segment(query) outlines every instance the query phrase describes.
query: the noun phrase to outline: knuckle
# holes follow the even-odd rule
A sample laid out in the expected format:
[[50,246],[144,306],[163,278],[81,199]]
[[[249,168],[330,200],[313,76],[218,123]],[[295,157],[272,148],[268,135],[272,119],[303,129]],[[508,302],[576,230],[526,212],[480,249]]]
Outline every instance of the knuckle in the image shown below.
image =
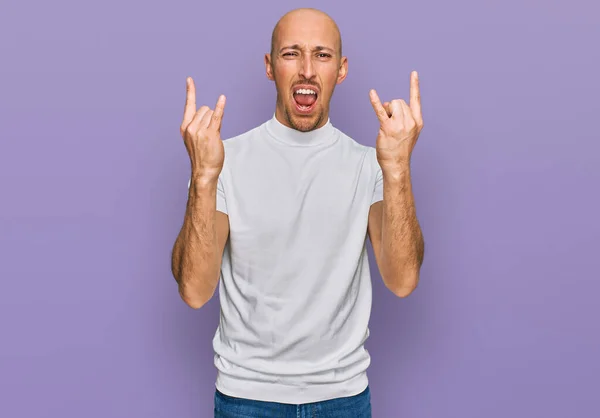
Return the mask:
[[192,128],[188,126],[185,131],[187,136],[192,137],[194,137],[197,133],[199,131],[192,129]]

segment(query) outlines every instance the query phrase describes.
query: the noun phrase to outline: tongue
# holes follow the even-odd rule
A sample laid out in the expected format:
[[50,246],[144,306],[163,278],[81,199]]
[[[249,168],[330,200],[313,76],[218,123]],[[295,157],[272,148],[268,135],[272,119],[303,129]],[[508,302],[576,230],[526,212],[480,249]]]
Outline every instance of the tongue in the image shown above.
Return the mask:
[[304,106],[311,106],[316,100],[316,98],[314,94],[297,94],[294,96],[297,103]]

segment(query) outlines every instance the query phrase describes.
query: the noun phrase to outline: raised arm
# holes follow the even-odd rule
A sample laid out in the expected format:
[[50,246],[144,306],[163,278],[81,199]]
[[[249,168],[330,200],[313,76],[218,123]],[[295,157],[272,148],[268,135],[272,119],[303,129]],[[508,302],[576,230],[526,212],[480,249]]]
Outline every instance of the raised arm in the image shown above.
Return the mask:
[[228,216],[216,210],[216,198],[218,178],[223,166],[224,158],[224,149],[220,134],[221,122],[225,105],[225,96],[220,96],[214,111],[204,105],[196,111],[195,87],[192,79],[188,77],[187,94],[184,116],[180,129],[187,150],[190,157],[192,171],[186,210],[182,227],[174,245],[172,253],[172,273],[178,285],[181,298],[191,307],[197,309],[204,305],[214,294],[219,278],[223,251],[229,232]]
[[387,287],[395,294],[400,297],[408,296],[417,287],[424,256],[424,241],[421,229],[417,218],[414,197],[412,191],[410,164],[411,155],[424,124],[422,115],[420,93],[417,73],[413,71],[411,75],[410,98],[410,105],[403,100],[394,100],[382,104],[375,90],[370,91],[371,103],[380,122],[380,128],[376,142],[377,158],[382,170],[383,182],[383,201],[372,205],[369,215],[369,233],[381,275]]

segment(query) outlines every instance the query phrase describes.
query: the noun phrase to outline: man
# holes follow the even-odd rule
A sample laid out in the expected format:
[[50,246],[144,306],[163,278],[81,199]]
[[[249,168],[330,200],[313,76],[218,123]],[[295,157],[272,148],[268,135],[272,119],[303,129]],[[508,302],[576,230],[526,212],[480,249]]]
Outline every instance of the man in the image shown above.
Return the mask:
[[363,344],[369,335],[368,324],[372,297],[366,238],[368,234],[384,284],[400,298],[409,295],[418,284],[424,246],[412,196],[409,165],[411,154],[423,125],[416,71],[411,74],[410,106],[400,99],[381,104],[376,92],[370,91],[370,99],[380,126],[375,148],[361,145],[331,125],[328,106],[335,87],[346,79],[348,64],[337,25],[327,14],[313,9],[296,9],[283,16],[273,30],[271,52],[265,55],[266,76],[276,84],[277,96],[274,117],[263,124],[236,137],[221,141],[220,130],[226,99],[221,94],[214,109],[203,106],[196,110],[195,83],[188,77],[186,108],[180,130],[192,164],[185,221],[173,249],[172,267],[182,299],[192,308],[200,308],[212,297],[219,283],[221,318],[213,342],[217,375],[215,398],[215,416],[241,417],[304,416],[371,417],[371,404],[366,370],[371,359]]

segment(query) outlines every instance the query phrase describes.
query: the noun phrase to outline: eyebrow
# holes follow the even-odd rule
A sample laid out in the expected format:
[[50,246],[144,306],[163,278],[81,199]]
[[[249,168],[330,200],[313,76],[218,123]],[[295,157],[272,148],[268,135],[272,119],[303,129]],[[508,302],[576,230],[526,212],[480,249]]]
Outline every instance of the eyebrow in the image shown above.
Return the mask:
[[[291,49],[300,50],[303,49],[297,44],[293,44],[295,45],[286,46],[280,49],[280,54],[283,50],[287,49]],[[315,51],[321,51],[325,50],[329,51],[334,52],[334,49],[325,46],[321,46],[319,45],[314,48]]]

